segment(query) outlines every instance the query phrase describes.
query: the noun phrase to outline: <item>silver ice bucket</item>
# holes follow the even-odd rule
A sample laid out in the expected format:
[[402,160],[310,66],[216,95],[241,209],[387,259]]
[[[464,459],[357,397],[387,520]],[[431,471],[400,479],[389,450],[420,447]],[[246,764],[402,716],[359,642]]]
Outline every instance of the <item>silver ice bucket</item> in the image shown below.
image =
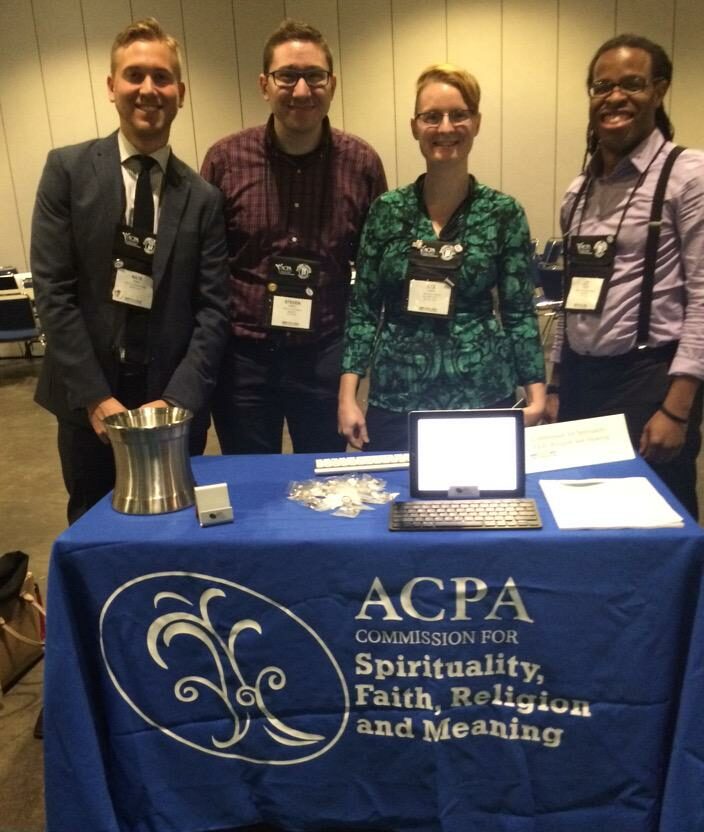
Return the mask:
[[107,417],[104,422],[114,455],[116,471],[116,480],[112,503],[113,509],[126,514],[157,514],[176,511],[194,504],[194,484],[188,450],[189,427],[193,414],[188,410],[178,407],[129,409]]

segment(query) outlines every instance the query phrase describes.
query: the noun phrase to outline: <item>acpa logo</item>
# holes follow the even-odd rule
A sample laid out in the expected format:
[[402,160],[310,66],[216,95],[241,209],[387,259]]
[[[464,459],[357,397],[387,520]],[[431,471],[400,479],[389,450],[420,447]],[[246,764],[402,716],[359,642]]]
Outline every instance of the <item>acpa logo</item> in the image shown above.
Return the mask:
[[296,614],[258,592],[219,577],[179,572],[146,574],[119,587],[104,604],[100,621],[101,650],[108,674],[121,697],[145,721],[172,739],[206,753],[255,763],[281,765],[301,763],[320,756],[334,746],[344,732],[349,716],[349,694],[342,672],[332,652],[314,630]]

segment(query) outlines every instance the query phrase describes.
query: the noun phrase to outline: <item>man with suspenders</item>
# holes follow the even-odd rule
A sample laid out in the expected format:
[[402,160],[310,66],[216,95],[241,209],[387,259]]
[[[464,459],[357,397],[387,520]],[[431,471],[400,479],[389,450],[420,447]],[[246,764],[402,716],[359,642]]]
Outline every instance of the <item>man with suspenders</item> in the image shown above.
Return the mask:
[[672,77],[672,63],[661,47],[640,36],[620,35],[603,44],[592,59],[587,79],[590,104],[587,152],[591,157],[582,174],[570,185],[563,201],[561,219],[565,243],[565,317],[557,333],[552,357],[555,364],[547,409],[562,421],[624,412],[632,443],[692,514],[697,517],[696,459],[700,446],[704,368],[704,152],[679,148],[672,144],[673,130],[662,104]]

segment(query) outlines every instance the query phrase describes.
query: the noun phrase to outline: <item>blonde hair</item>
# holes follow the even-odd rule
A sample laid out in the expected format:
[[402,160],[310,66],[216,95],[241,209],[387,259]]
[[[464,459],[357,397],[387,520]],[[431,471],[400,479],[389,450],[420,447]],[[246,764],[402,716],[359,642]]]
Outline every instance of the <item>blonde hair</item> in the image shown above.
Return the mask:
[[175,38],[165,32],[157,20],[151,16],[131,23],[116,36],[111,49],[111,74],[114,75],[117,64],[117,51],[128,46],[135,41],[154,41],[163,43],[172,51],[174,58],[174,69],[177,82],[181,80],[181,60],[179,44]]
[[460,92],[470,112],[474,114],[478,113],[481,93],[479,84],[475,77],[465,70],[452,64],[445,63],[441,64],[434,64],[428,67],[421,73],[416,82],[416,91],[415,108],[417,113],[419,97],[422,91],[427,85],[437,82],[453,86]]

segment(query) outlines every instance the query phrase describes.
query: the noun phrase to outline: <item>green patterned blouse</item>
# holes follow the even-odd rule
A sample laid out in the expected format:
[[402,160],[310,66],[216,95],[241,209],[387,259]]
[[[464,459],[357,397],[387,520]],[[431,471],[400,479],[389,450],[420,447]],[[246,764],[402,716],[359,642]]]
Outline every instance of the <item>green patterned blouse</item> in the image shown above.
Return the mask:
[[[464,258],[456,282],[454,313],[450,319],[412,315],[403,310],[409,250],[413,241],[438,239],[422,202],[422,177],[416,183],[382,195],[373,203],[364,229],[358,255],[356,280],[347,317],[342,371],[363,376],[371,365],[369,404],[389,410],[484,408],[514,394],[515,386],[544,381],[544,363],[533,302],[533,286],[529,269],[530,247],[529,231],[523,210],[513,198],[475,182],[472,196],[460,207],[442,233],[442,239],[462,243]],[[498,300],[498,314],[494,313],[493,296]]]

